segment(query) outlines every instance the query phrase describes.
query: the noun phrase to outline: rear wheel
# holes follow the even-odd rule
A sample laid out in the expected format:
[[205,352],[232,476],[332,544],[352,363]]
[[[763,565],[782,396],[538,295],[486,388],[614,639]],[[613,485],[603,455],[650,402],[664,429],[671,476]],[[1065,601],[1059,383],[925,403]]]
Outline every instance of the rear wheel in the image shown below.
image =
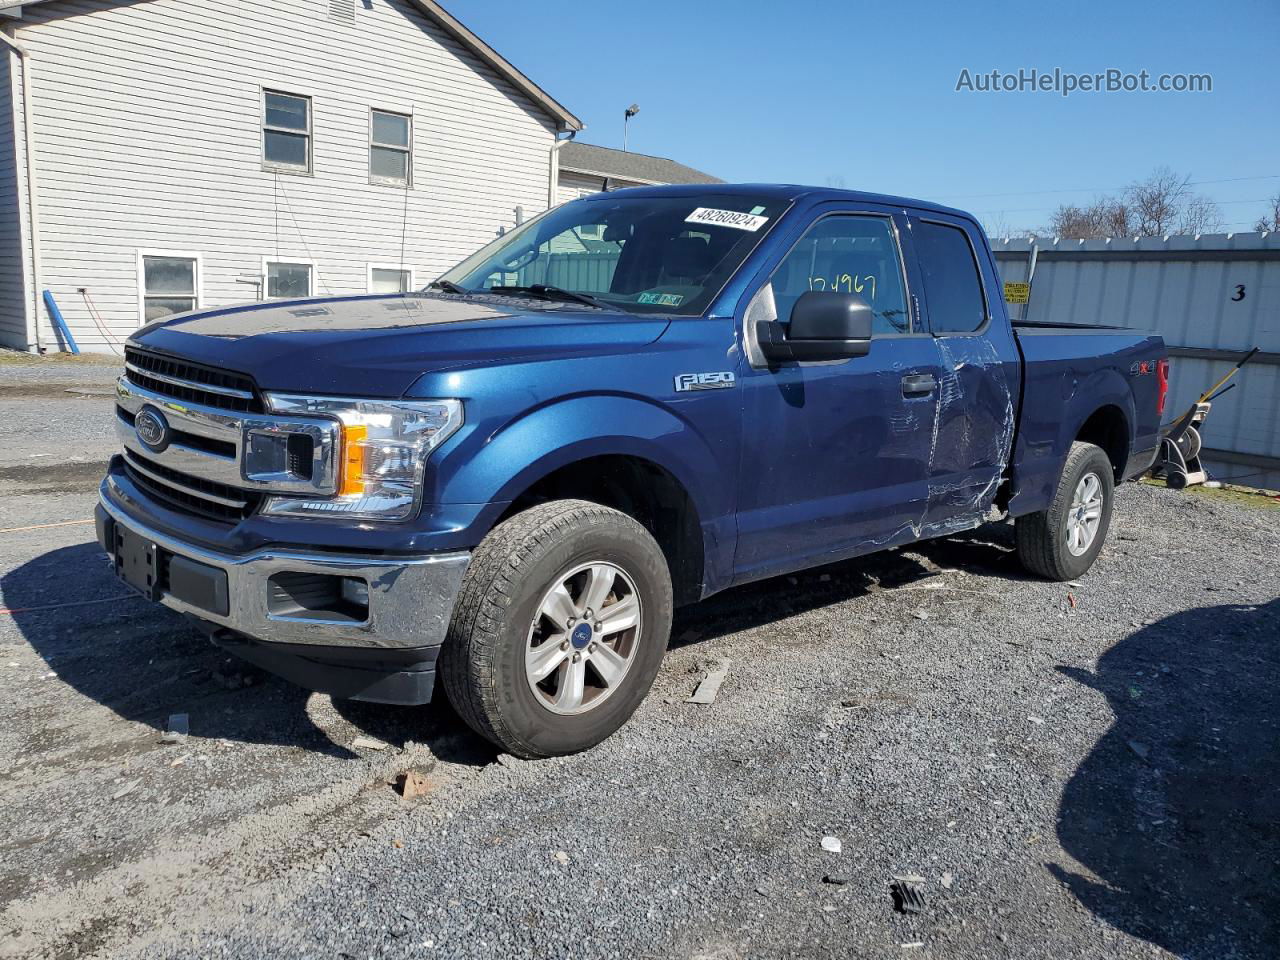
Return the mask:
[[644,527],[623,513],[584,501],[563,500],[538,505],[497,526],[476,550],[461,589],[440,663],[445,690],[456,710],[475,731],[516,756],[531,758],[578,752],[601,742],[626,722],[650,689],[667,645],[673,604],[670,577],[663,552]]
[[1022,563],[1031,571],[1052,580],[1065,581],[1081,576],[1092,566],[1102,548],[1110,524],[1114,493],[1114,475],[1110,460],[1102,449],[1093,444],[1075,442],[1069,451],[1054,498],[1047,510],[1019,517],[1015,521],[1017,549]]

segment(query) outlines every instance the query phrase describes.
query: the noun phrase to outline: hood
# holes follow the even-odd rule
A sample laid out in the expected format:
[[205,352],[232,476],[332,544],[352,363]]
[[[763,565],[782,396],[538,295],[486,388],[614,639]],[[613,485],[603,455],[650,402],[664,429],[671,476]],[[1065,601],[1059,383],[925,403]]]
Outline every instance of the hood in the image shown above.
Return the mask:
[[423,373],[511,359],[615,353],[652,343],[671,322],[663,316],[647,317],[517,299],[448,297],[431,294],[397,294],[273,302],[179,314],[145,326],[130,339],[134,344],[251,376],[262,390],[374,397],[400,397]]

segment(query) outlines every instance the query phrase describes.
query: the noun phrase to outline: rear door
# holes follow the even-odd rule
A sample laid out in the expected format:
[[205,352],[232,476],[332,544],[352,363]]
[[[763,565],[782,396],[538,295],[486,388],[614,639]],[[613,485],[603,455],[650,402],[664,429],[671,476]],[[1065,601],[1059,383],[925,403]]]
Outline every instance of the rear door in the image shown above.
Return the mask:
[[921,280],[925,313],[939,352],[940,372],[936,428],[929,456],[928,481],[929,490],[924,536],[975,525],[993,501],[1010,458],[1016,414],[1018,371],[1017,347],[997,292],[1000,288],[983,236],[971,222],[959,217],[924,212],[910,218],[910,236]]
[[[739,473],[737,579],[743,581],[857,554],[913,539],[927,507],[929,459],[940,370],[934,340],[915,317],[899,237],[907,221],[888,208],[825,203],[780,239],[777,252],[755,277],[739,319],[746,355],[738,371],[743,404],[743,460]],[[875,311],[870,354],[844,360],[767,365],[754,345],[754,324],[762,320],[789,322],[792,305],[807,291],[857,292]]]

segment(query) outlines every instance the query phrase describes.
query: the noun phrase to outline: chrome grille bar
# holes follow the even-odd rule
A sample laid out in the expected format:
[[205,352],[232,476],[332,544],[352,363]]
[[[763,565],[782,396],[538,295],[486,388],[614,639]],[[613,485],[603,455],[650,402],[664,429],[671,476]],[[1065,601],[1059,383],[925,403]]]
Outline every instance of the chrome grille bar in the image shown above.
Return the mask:
[[179,490],[187,495],[214,502],[223,506],[243,511],[250,502],[246,499],[236,499],[216,494],[195,484],[189,484],[172,476],[166,476],[149,468],[143,459],[129,451],[125,458],[131,468],[162,487],[173,488]]
[[255,398],[254,392],[250,391],[215,385],[199,381],[180,378],[146,369],[126,360],[125,365],[126,370],[146,378],[190,390],[199,391],[251,401]]

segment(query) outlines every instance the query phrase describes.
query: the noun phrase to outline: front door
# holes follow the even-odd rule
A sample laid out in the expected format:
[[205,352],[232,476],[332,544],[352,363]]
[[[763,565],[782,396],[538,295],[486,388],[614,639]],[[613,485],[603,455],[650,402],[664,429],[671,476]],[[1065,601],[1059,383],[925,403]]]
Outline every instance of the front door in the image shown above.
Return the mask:
[[[740,372],[744,416],[735,578],[740,582],[859,554],[914,539],[928,506],[928,473],[938,394],[939,366],[936,344],[913,316],[898,236],[905,223],[887,210],[829,205],[797,231],[741,317],[747,349]],[[856,292],[871,305],[874,315],[873,339],[867,356],[835,361],[767,365],[752,347],[752,325],[761,318],[789,322],[791,307],[802,294],[811,290]]]

